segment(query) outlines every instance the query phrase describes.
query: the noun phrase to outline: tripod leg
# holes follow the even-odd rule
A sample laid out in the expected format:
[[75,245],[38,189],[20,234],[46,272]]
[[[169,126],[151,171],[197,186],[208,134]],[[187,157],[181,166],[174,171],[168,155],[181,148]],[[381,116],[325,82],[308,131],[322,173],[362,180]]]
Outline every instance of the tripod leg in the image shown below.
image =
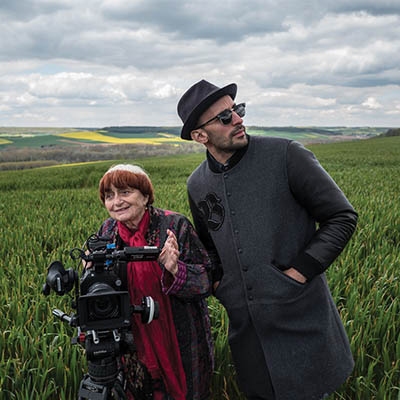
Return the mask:
[[108,387],[94,382],[91,380],[90,376],[85,376],[82,380],[80,386],[78,394],[78,400],[109,400],[109,391]]
[[126,400],[127,398],[127,397],[120,384],[118,383],[120,382],[116,382],[114,386],[111,390],[111,398],[117,400]]

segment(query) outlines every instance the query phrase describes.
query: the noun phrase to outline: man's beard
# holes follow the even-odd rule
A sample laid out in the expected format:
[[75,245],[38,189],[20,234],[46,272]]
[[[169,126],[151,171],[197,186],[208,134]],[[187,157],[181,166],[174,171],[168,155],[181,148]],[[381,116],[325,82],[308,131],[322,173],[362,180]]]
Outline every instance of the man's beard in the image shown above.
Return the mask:
[[[244,147],[247,145],[248,141],[246,130],[245,126],[241,125],[242,126],[237,127],[231,132],[229,136],[230,140],[230,144],[227,144],[227,146],[223,146],[226,148],[220,150],[231,151],[235,151]],[[245,136],[242,138],[237,142],[234,141],[237,133],[244,131]]]

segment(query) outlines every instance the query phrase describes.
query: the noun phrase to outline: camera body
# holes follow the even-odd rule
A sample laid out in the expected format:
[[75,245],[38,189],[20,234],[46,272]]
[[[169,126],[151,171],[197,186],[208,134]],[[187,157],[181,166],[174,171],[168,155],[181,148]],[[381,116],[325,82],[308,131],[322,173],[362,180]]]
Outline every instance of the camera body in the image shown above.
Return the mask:
[[77,315],[72,316],[69,324],[79,326],[82,331],[100,331],[120,329],[129,327],[131,323],[131,316],[133,312],[141,314],[143,323],[150,323],[153,319],[158,317],[158,305],[149,297],[143,297],[141,305],[131,305],[127,284],[127,262],[157,260],[160,250],[156,246],[128,247],[118,251],[108,238],[100,237],[93,235],[86,242],[87,250],[73,248],[70,253],[71,258],[75,260],[81,259],[86,266],[80,279],[78,277],[78,272],[72,269],[65,270],[61,261],[55,261],[50,264],[43,291],[44,295],[49,295],[52,289],[59,295],[63,295],[75,288],[76,298],[73,307],[77,309]]

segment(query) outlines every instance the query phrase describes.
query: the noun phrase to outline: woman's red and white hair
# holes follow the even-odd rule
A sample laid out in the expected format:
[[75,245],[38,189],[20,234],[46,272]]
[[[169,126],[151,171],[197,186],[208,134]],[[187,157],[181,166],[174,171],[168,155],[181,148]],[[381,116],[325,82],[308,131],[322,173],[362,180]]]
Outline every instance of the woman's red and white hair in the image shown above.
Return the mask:
[[99,183],[99,195],[103,205],[105,202],[105,194],[109,191],[111,191],[112,185],[119,190],[129,188],[138,190],[144,195],[149,197],[148,204],[152,204],[154,201],[154,191],[152,183],[148,175],[141,167],[130,164],[120,164],[113,166],[104,174]]

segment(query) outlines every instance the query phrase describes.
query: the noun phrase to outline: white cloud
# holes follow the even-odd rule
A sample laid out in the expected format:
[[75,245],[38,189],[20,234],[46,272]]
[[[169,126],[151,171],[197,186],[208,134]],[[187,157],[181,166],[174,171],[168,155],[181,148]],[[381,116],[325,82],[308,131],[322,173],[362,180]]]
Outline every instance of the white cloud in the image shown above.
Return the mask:
[[362,107],[363,106],[369,109],[375,110],[383,108],[383,106],[373,97],[369,97],[362,103]]
[[239,87],[238,98],[248,103],[247,123],[273,125],[310,125],[339,124],[400,126],[399,104],[400,60],[400,3],[389,1],[356,0],[350,3],[343,0],[310,1],[308,9],[296,0],[255,0],[247,4],[237,0],[228,0],[223,3],[208,0],[185,2],[178,0],[163,1],[89,0],[83,3],[76,0],[24,0],[18,1],[4,0],[0,5],[0,18],[5,21],[0,38],[0,125],[24,125],[53,123],[62,126],[98,126],[119,124],[164,125],[177,125],[181,123],[176,113],[176,104],[181,94],[195,81],[205,78],[218,85],[237,82]]

